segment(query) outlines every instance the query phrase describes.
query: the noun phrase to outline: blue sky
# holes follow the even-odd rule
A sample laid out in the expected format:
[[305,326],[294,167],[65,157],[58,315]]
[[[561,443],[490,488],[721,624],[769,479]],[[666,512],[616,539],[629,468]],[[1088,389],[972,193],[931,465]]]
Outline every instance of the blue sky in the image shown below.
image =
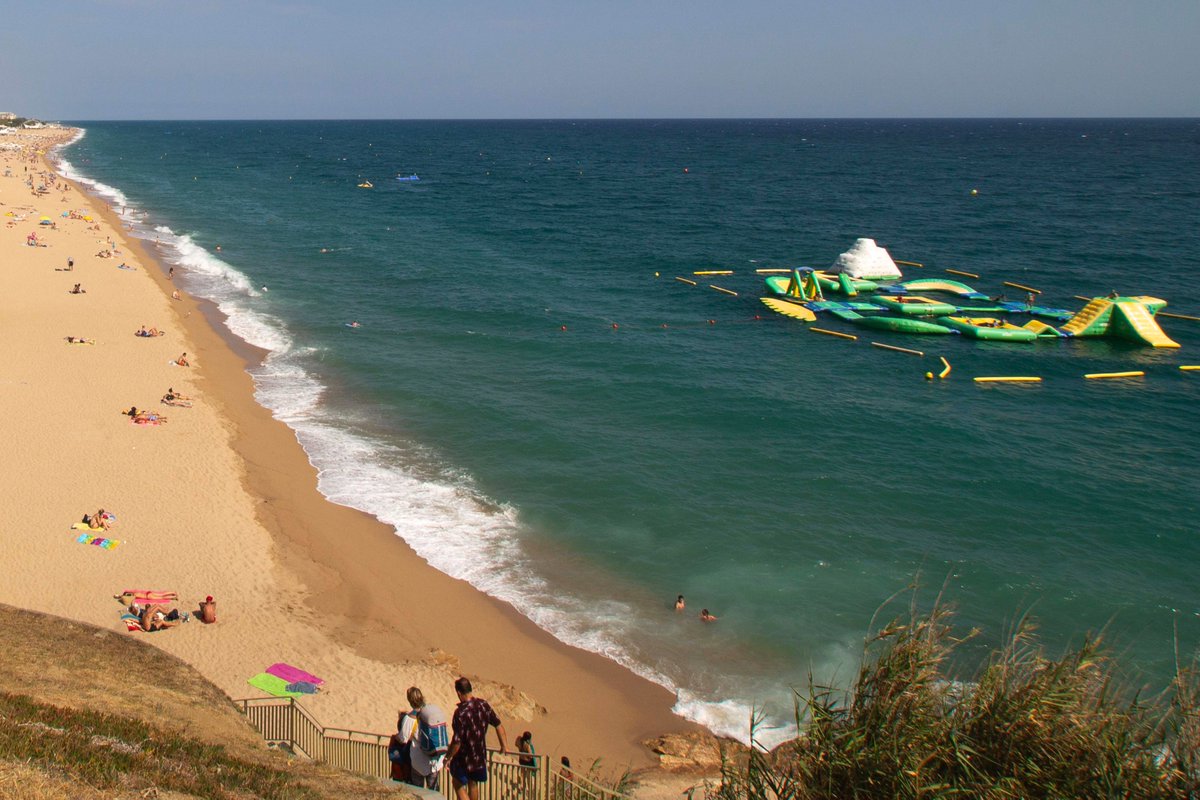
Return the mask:
[[506,2],[413,0],[83,0],[72,2],[7,1],[0,31],[0,109],[48,119],[794,117],[1200,116],[1200,0],[948,0],[929,1],[673,0],[510,0]]

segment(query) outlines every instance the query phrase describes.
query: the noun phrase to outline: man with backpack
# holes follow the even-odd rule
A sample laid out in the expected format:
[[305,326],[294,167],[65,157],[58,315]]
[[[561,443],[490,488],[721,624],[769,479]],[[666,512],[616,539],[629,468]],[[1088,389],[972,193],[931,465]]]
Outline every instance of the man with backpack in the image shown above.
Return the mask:
[[439,779],[449,744],[448,728],[444,713],[438,706],[426,703],[421,690],[415,686],[408,689],[406,696],[417,722],[409,747],[411,766],[410,784],[438,791]]

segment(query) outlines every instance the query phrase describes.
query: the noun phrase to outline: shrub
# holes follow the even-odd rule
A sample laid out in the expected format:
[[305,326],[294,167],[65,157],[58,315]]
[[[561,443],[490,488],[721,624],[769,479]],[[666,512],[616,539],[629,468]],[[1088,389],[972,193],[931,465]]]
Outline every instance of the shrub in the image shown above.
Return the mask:
[[[954,637],[951,611],[939,601],[930,612],[918,612],[915,598],[905,617],[895,619],[868,639],[856,682],[847,691],[810,682],[807,694],[797,693],[797,738],[769,753],[756,746],[737,764],[727,762],[720,785],[707,794],[717,800],[815,800],[819,798],[1031,798],[1200,797],[1200,707],[1195,669],[1179,669],[1169,688],[1147,701],[1116,678],[1115,666],[1100,636],[1089,636],[1082,645],[1058,658],[1049,657],[1037,639],[1034,624],[1024,617],[968,683],[954,679],[952,657],[957,646],[977,633]],[[752,742],[761,718],[751,719]]]

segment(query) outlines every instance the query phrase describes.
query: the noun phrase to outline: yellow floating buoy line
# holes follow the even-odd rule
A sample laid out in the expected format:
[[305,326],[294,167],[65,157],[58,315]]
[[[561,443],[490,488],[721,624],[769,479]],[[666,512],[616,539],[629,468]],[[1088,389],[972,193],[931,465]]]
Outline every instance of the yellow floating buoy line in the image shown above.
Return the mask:
[[1159,311],[1156,315],[1157,316],[1194,321],[1200,321],[1200,317]]
[[774,268],[770,268],[766,269],[756,269],[755,274],[787,274],[793,271],[790,269],[784,268],[780,269]]
[[890,345],[878,342],[872,341],[871,345],[878,348],[924,357],[925,353],[922,351]]
[[1042,291],[1019,283],[1004,281],[1003,285],[1040,295]]
[[694,271],[692,275],[701,276],[724,275],[734,275],[734,270],[709,270],[707,271]]
[[908,261],[896,259],[893,259],[894,263],[909,266],[919,267],[923,268],[924,264],[917,262]]
[[1121,378],[1144,377],[1145,371],[1127,371],[1125,372],[1103,373],[1092,373],[1083,375],[1085,379],[1106,379]]
[[974,273],[948,268],[944,271],[951,274],[978,279],[981,277],[977,274]]
[[939,373],[938,377],[942,379],[946,378],[951,372],[951,367],[948,361],[943,357],[939,357],[940,361],[941,361],[945,368]]
[[1200,365],[1181,365],[1178,370],[1185,371],[1200,371]]
[[676,276],[675,280],[692,286],[696,286],[698,282],[682,277]]
[[1024,383],[1041,382],[1043,378],[1035,376],[990,376],[986,377],[976,377],[972,379],[978,383],[1007,382],[1017,382]]
[[709,288],[713,289],[719,292],[736,297],[738,296],[738,293],[729,289],[710,284],[709,283]]
[[809,331],[855,341],[859,338],[855,335],[839,332],[817,327],[810,327]]
[[1082,301],[1089,302],[1095,298],[1086,297],[1078,295],[1074,295],[1073,298]]

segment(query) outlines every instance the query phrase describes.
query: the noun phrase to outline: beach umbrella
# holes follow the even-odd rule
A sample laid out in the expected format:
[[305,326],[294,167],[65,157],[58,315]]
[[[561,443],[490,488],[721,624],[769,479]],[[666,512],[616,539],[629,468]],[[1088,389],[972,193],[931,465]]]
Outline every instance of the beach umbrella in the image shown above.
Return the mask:
[[52,219],[48,216],[41,216],[38,224],[44,225],[48,225],[52,224]]

